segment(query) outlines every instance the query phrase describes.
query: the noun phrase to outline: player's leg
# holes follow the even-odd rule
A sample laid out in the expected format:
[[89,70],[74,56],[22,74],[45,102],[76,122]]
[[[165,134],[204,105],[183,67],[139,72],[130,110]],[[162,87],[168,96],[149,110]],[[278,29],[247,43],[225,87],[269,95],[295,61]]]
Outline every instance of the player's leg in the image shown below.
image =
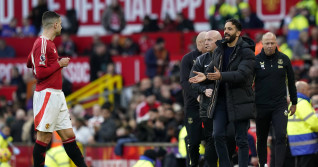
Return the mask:
[[34,122],[35,129],[37,130],[37,135],[36,140],[33,151],[33,156],[34,166],[37,167],[43,167],[45,162],[45,158],[46,148],[52,137],[53,128],[55,125],[55,119],[57,118],[58,114],[58,113],[53,103],[54,103],[55,97],[51,92],[43,91],[39,91],[41,92],[36,92],[35,91],[33,100]]
[[61,138],[62,140],[65,151],[75,164],[76,166],[81,167],[86,167],[86,166],[83,155],[82,154],[76,143],[75,136],[75,135],[72,128],[69,111],[68,111],[65,99],[64,94],[62,94],[60,99],[62,100],[62,107],[57,119],[57,123],[55,127],[55,129]]
[[58,130],[57,132],[61,138],[63,143],[64,148],[66,152],[68,155],[77,166],[82,167],[86,167],[86,166],[83,155],[82,154],[76,143],[75,136],[75,135],[72,128],[68,128],[70,129],[66,129]]
[[50,141],[52,137],[52,133],[50,132],[45,132],[37,131],[36,141],[34,146],[33,153],[34,166],[37,167],[43,167],[45,162],[46,149],[48,144]]

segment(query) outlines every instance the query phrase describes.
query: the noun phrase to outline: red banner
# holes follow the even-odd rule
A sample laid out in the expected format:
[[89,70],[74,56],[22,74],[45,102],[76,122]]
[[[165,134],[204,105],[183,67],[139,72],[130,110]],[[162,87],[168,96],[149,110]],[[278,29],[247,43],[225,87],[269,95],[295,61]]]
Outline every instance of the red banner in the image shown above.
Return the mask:
[[[89,58],[87,57],[82,57],[78,58],[73,58],[67,67],[63,69],[63,74],[71,83],[80,85],[87,84],[90,80],[90,73]],[[15,58],[13,59],[1,59],[0,62],[0,80],[7,82],[11,80],[11,72],[12,67],[16,66],[19,70],[19,72],[23,75],[27,73],[31,73],[32,71],[26,67],[26,58]]]
[[[117,57],[113,57],[113,61],[115,62],[116,68],[116,72],[122,75],[124,80],[124,85],[127,86],[132,85],[140,81],[141,79],[146,77],[145,73],[146,69],[144,60],[144,56],[139,56],[123,57],[119,56]],[[68,79],[73,85],[73,89],[77,89],[89,83],[90,81],[90,70],[89,57],[79,57],[77,58],[72,58],[68,66],[69,67],[64,68],[62,72],[65,78]],[[32,71],[26,67],[26,58],[15,58],[13,59],[0,59],[0,79],[4,82],[9,82],[11,78],[11,70],[14,65],[19,69],[19,72],[23,75]],[[181,60],[182,55],[174,55],[170,58],[172,64],[176,61]]]
[[[182,12],[189,18],[195,22],[208,22],[208,10],[211,5],[216,3],[218,0],[118,0],[122,6],[128,24],[140,24],[143,17],[149,15],[162,21],[168,13],[174,20],[178,12]],[[77,15],[82,25],[100,25],[102,14],[105,9],[111,2],[111,0],[47,0],[49,10],[55,11],[61,14],[65,14],[66,10],[75,8],[78,12]],[[32,9],[37,4],[37,0],[0,0],[0,23],[7,24],[14,17],[18,18],[18,19],[21,24],[22,19],[28,16],[29,13]],[[251,7],[255,10],[257,4],[261,7],[257,10],[262,10],[262,13],[271,15],[283,12],[287,12],[291,5],[296,4],[293,2],[298,2],[299,0],[281,0],[254,0],[250,1]],[[234,4],[235,0],[227,1]],[[281,19],[280,17],[275,19]]]

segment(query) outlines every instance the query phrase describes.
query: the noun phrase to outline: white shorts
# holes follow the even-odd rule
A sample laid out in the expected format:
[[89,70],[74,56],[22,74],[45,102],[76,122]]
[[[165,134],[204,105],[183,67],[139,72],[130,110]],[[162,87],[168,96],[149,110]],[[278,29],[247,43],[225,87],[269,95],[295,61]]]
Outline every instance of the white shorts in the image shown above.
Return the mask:
[[64,94],[61,90],[52,89],[48,88],[38,92],[36,91],[34,92],[33,101],[34,122],[34,126],[38,131],[45,132],[51,132],[59,130],[72,128],[72,124],[70,118],[69,110],[68,110]]

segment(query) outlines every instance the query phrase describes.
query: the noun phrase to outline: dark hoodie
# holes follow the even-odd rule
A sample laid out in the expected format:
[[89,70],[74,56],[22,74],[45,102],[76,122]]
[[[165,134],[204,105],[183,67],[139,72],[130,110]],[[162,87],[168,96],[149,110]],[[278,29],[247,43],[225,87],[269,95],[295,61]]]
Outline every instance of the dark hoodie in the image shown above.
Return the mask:
[[208,117],[212,119],[215,106],[217,101],[217,97],[220,96],[219,91],[220,82],[225,85],[225,91],[221,93],[225,96],[229,121],[244,120],[256,117],[255,116],[254,101],[254,93],[252,89],[253,78],[255,61],[255,56],[254,52],[255,48],[255,43],[251,39],[244,37],[240,37],[233,51],[230,55],[228,64],[224,70],[223,67],[223,57],[225,48],[228,45],[222,40],[217,41],[216,43],[218,47],[213,53],[212,59],[211,63],[206,71],[208,73],[215,72],[213,67],[217,67],[221,73],[221,80],[211,81],[211,84],[214,89],[212,97],[211,103],[208,110]]
[[269,56],[266,55],[263,49],[262,49],[261,53],[256,56],[255,73],[255,82],[256,104],[260,107],[266,107],[271,108],[278,105],[286,105],[287,100],[286,83],[286,77],[288,82],[288,87],[291,101],[293,105],[297,105],[297,93],[296,89],[293,69],[290,61],[288,57],[284,54],[280,52],[276,49],[275,53],[273,55]]

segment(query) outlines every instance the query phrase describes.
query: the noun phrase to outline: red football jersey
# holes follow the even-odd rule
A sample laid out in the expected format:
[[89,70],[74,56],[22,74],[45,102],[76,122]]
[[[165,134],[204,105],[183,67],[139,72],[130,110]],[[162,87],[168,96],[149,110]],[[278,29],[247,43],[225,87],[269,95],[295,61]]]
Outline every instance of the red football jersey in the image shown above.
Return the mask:
[[32,50],[28,56],[27,65],[28,68],[32,68],[36,79],[37,79],[36,90],[36,91],[40,91],[49,88],[57,89],[61,90],[62,88],[62,75],[61,71],[62,69],[59,64],[58,62],[59,58],[55,44],[50,40],[43,36],[39,36],[41,37],[37,38],[33,46]]

